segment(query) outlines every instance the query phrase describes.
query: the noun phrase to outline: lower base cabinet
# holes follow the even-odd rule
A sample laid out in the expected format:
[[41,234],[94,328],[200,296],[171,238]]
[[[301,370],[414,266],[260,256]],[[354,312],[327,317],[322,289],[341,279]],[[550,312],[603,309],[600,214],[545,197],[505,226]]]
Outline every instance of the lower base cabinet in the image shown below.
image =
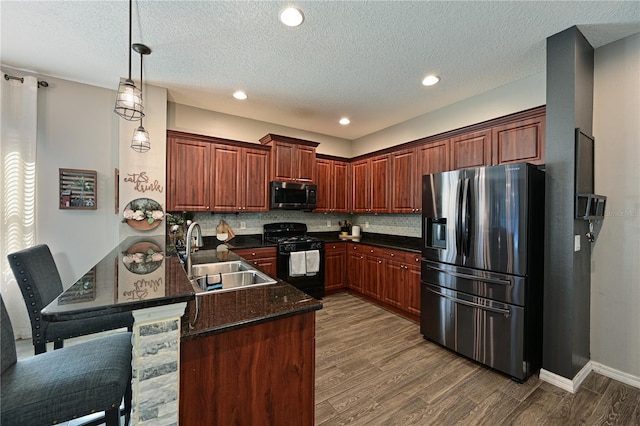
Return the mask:
[[274,247],[269,247],[265,248],[243,249],[232,250],[234,253],[241,257],[242,257],[260,268],[269,275],[273,277],[277,277],[277,249]]
[[315,348],[315,313],[311,312],[181,342],[180,361],[180,380],[179,425],[259,425],[310,426],[314,424]]
[[357,294],[376,304],[389,309],[414,321],[419,322],[421,309],[420,290],[421,256],[417,253],[398,250],[382,249],[378,247],[352,243],[347,246],[347,288]]
[[327,243],[325,246],[325,294],[329,294],[339,292],[346,288],[347,255],[347,243],[343,242],[336,243]]

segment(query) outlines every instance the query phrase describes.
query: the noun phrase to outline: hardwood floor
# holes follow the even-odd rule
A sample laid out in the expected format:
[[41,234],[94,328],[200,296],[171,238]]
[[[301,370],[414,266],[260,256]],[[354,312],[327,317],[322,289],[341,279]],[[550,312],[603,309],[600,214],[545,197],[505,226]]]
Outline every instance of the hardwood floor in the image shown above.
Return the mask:
[[518,384],[507,377],[492,371],[424,339],[419,332],[419,325],[348,294],[342,293],[323,298],[324,308],[316,313],[316,425],[453,425],[640,425],[640,390],[594,373],[590,374],[575,395],[539,380],[536,374],[523,384]]

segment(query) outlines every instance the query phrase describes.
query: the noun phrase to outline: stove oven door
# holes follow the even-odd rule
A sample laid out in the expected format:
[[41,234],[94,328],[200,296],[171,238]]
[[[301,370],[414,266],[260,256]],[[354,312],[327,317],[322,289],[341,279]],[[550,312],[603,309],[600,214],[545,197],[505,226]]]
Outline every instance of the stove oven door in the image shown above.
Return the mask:
[[318,272],[314,275],[292,276],[290,274],[290,270],[291,252],[280,247],[278,251],[277,266],[277,274],[279,278],[285,281],[309,295],[317,299],[322,299],[324,296],[324,249],[320,249],[319,264]]

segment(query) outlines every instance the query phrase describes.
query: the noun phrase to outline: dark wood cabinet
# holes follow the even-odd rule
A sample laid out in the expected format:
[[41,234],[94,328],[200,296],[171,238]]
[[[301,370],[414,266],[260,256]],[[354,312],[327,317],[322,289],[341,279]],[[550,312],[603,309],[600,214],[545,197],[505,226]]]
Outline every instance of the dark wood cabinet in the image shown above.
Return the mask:
[[271,147],[271,156],[270,181],[277,181],[303,183],[316,183],[316,149],[319,143],[278,135],[268,134],[259,140],[261,143]]
[[336,243],[327,243],[325,246],[325,294],[331,294],[342,290],[346,288],[347,255],[347,243],[343,242]]
[[210,211],[210,198],[211,144],[178,137],[169,136],[167,142],[167,211]]
[[415,199],[417,191],[413,189],[420,185],[417,179],[416,167],[416,161],[417,157],[415,148],[411,148],[393,152],[390,154],[391,164],[391,177],[390,186],[391,192],[390,196],[391,200],[391,213],[416,213],[418,203]]
[[390,210],[390,193],[389,189],[390,181],[390,155],[383,155],[371,158],[371,212],[376,213],[388,213]]
[[185,425],[297,425],[310,426],[314,424],[315,366],[315,312],[296,315],[181,342],[180,353],[180,378],[179,423]]
[[383,283],[385,279],[385,272],[386,262],[382,255],[382,248],[363,245],[362,248],[365,258],[364,265],[364,278],[362,284],[362,293],[376,300],[382,300],[382,294],[381,294]]
[[167,211],[179,211],[260,212],[269,210],[268,188],[269,156],[269,148],[237,141],[235,144],[222,143],[231,141],[203,136],[169,131],[168,136],[167,163]]
[[352,163],[352,211],[358,213],[388,213],[390,210],[390,193],[389,189],[390,181],[390,155],[381,155]]
[[344,161],[318,158],[316,162],[318,193],[318,203],[315,212],[349,212],[349,185],[350,181],[349,176],[350,167],[348,162]]
[[491,164],[491,129],[479,131],[450,138],[450,151],[451,170],[487,166]]
[[352,185],[351,184],[352,203],[352,211],[356,213],[370,212],[370,189],[371,185],[369,160],[362,160],[351,163]]
[[426,143],[416,148],[416,179],[414,187],[414,213],[422,213],[422,176],[426,174],[438,173],[450,170],[450,161],[449,157],[450,149],[450,139],[443,139]]
[[347,289],[368,300],[416,322],[420,319],[421,302],[420,296],[421,254],[402,250],[384,249],[379,247],[352,243],[348,243],[347,248]]
[[362,293],[365,263],[365,256],[360,246],[356,244],[349,244],[347,247],[347,287],[356,291]]
[[268,248],[238,249],[233,250],[235,254],[247,260],[260,268],[269,275],[273,277],[277,277],[277,249],[274,247],[266,247]]
[[383,301],[400,309],[404,308],[405,302],[406,270],[405,253],[393,250],[384,250],[384,256],[386,259],[386,271],[382,294],[383,294]]
[[406,253],[406,267],[407,281],[404,290],[404,300],[403,307],[405,311],[412,315],[414,320],[418,321],[420,317],[421,307],[421,287],[420,283],[421,277],[421,255],[414,253]]
[[544,164],[545,138],[546,118],[544,114],[539,116],[505,124],[500,126],[492,127],[492,164],[496,165],[519,162],[527,162],[535,164]]

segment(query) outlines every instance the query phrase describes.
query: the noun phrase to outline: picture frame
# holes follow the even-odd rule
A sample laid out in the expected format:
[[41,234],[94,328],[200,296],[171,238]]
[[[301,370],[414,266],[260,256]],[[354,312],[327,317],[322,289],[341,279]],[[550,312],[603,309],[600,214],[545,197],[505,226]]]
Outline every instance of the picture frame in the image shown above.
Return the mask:
[[92,210],[97,210],[97,172],[93,170],[67,169],[59,168],[59,209]]

